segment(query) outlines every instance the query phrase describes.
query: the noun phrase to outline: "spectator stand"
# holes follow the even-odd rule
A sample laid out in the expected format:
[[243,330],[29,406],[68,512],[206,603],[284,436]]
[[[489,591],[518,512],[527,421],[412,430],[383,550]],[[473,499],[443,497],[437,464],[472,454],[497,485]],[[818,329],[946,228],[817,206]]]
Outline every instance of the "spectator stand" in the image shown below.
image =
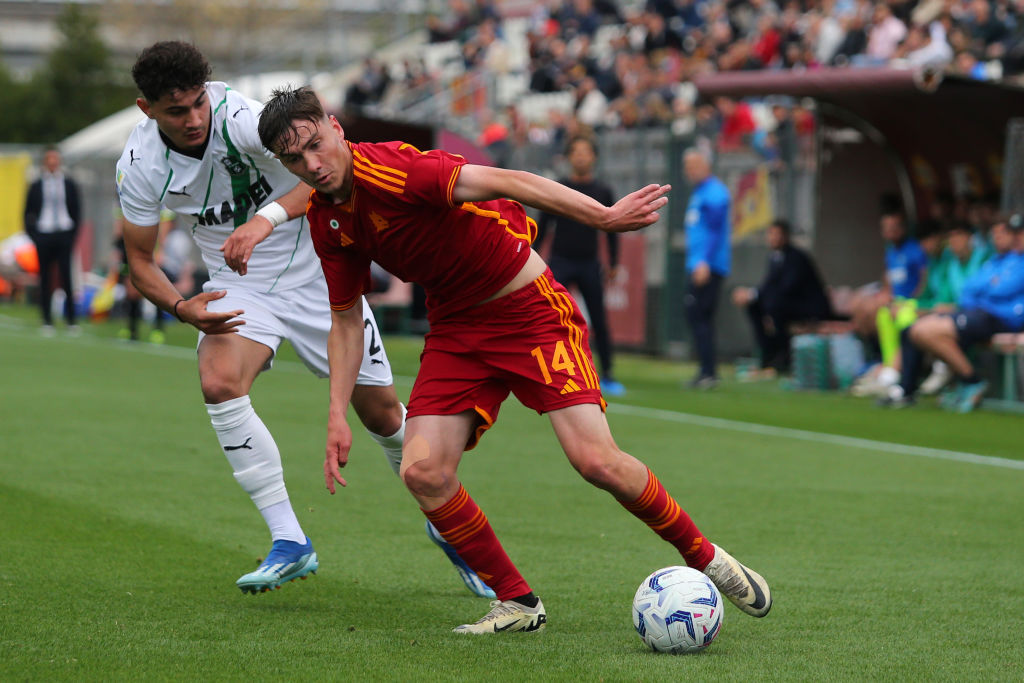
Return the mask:
[[[909,210],[927,211],[929,194],[946,189],[953,169],[984,184],[981,192],[992,192],[988,160],[1002,152],[1006,119],[1023,113],[1022,90],[1007,83],[984,82],[971,75],[942,77],[941,63],[916,53],[931,39],[938,48],[944,40],[934,16],[912,18],[915,26],[929,26],[930,34],[912,30],[913,39],[886,55],[865,49],[868,41],[836,43],[848,29],[838,26],[830,10],[813,9],[802,13],[711,3],[703,16],[666,6],[665,23],[636,6],[580,14],[568,4],[549,7],[522,2],[496,4],[475,18],[445,17],[456,30],[431,34],[432,43],[406,54],[414,67],[421,61],[430,79],[400,79],[407,65],[392,63],[392,81],[401,85],[377,104],[381,113],[452,129],[475,141],[483,129],[507,127],[506,156],[491,155],[513,167],[555,174],[565,133],[592,127],[602,146],[600,174],[624,192],[651,178],[676,187],[664,226],[647,231],[647,350],[676,356],[682,339],[656,321],[673,321],[668,304],[682,292],[674,280],[672,255],[686,250],[674,234],[687,193],[676,158],[686,146],[703,142],[716,151],[716,173],[732,186],[764,186],[759,167],[766,167],[773,212],[789,219],[807,239],[823,273],[833,282],[858,284],[877,276],[868,256],[879,246],[876,231],[863,229],[881,193],[899,192]],[[584,126],[583,112],[591,78],[608,98],[603,114]],[[956,53],[965,50],[957,41],[970,19],[955,11],[944,29]],[[867,39],[887,17],[864,17],[848,34]],[[857,62],[863,54],[889,66],[882,68],[831,68],[823,65]],[[842,337],[843,325],[829,322],[812,330],[817,336]],[[733,337],[727,324],[719,331],[723,340]],[[618,146],[619,134],[632,144]],[[943,187],[929,187],[930,177]]]

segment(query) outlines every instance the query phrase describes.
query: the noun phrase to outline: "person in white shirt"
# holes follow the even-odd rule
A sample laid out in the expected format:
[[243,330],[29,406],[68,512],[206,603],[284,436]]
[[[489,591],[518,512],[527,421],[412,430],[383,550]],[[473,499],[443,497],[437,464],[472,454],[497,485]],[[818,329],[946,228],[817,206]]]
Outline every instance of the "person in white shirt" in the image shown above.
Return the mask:
[[[332,323],[325,281],[309,235],[304,212],[311,188],[299,182],[263,148],[256,129],[262,104],[241,95],[222,82],[209,82],[210,68],[202,54],[190,43],[159,42],[142,51],[131,72],[142,95],[136,103],[148,117],[135,127],[116,166],[116,183],[125,220],[124,239],[132,279],[139,291],[156,305],[197,328],[200,383],[211,423],[237,480],[256,505],[270,529],[274,546],[258,569],[242,576],[236,583],[243,592],[261,592],[316,571],[319,561],[293,510],[286,489],[278,446],[250,402],[249,391],[259,372],[270,368],[278,346],[286,338],[310,370],[322,377],[328,377],[327,338]],[[405,409],[396,396],[389,363],[373,316],[364,299],[362,306],[364,323],[363,360],[351,404],[373,439],[380,444],[397,475],[402,456]],[[198,245],[210,277],[202,292],[188,299],[181,297],[153,258],[161,204],[177,213]],[[477,595],[494,597],[489,588],[451,551],[450,557],[468,587]]]
[[953,59],[953,51],[947,40],[945,29],[941,21],[933,21],[930,25],[920,24],[914,24],[909,27],[906,36],[894,54],[890,64],[897,67],[925,67],[942,68],[951,63]]
[[80,200],[77,184],[63,173],[60,152],[52,146],[44,151],[40,176],[29,188],[24,209],[24,230],[36,246],[39,263],[39,300],[43,322],[42,333],[48,337],[54,334],[51,308],[53,294],[56,289],[52,277],[55,265],[65,294],[64,315],[69,331],[77,335],[76,313],[72,283],[72,253],[81,218]]
[[873,24],[868,35],[868,41],[864,56],[866,60],[873,60],[877,64],[883,63],[892,57],[900,43],[907,34],[907,26],[893,14],[891,9],[886,3],[881,3],[875,6],[873,17]]

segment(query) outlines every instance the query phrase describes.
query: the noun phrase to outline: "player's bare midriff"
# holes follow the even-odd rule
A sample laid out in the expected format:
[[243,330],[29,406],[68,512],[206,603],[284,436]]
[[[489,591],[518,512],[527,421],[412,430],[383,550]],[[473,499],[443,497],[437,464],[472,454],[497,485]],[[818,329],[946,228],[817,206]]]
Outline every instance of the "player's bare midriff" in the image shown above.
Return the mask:
[[518,290],[532,282],[543,274],[547,268],[546,263],[538,253],[531,249],[529,257],[527,261],[513,279],[491,296],[479,303],[481,304],[486,303],[511,293]]

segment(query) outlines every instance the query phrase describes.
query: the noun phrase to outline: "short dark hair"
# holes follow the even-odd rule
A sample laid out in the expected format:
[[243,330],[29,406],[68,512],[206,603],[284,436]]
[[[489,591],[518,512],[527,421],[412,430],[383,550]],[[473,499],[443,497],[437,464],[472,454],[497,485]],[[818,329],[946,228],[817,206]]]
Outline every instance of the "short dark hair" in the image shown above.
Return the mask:
[[164,41],[158,42],[143,50],[139,55],[132,69],[132,77],[137,87],[147,101],[155,102],[165,95],[180,91],[187,91],[203,85],[208,81],[212,72],[209,64],[200,51],[192,44],[179,41]]
[[318,96],[309,86],[303,86],[293,90],[290,86],[273,90],[271,99],[265,104],[259,118],[258,131],[262,144],[273,153],[277,154],[293,140],[297,138],[294,121],[308,121],[315,124],[320,124],[326,115]]
[[573,149],[576,144],[582,142],[588,145],[596,158],[599,153],[597,145],[593,138],[589,136],[577,134],[571,137],[568,141],[565,148],[565,153],[568,155]]
[[792,229],[790,223],[786,220],[782,218],[775,218],[769,225],[769,227],[776,227],[780,229],[787,238],[792,235]]

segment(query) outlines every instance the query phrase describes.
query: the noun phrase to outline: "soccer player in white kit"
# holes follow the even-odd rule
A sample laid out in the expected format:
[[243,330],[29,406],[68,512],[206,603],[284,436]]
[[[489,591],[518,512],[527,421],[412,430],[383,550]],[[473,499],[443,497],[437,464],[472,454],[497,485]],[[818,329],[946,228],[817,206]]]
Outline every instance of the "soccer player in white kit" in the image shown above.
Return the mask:
[[[278,446],[250,403],[249,391],[259,372],[270,368],[280,341],[288,339],[306,366],[320,377],[328,377],[327,339],[331,324],[326,285],[303,215],[311,188],[295,179],[261,144],[256,128],[262,105],[217,82],[209,82],[210,66],[194,45],[175,41],[156,43],[140,53],[132,75],[142,95],[136,103],[148,118],[135,127],[116,166],[116,183],[125,220],[124,239],[133,283],[151,302],[200,330],[197,349],[201,388],[215,433],[237,481],[259,509],[271,532],[273,547],[259,568],[236,581],[243,592],[260,593],[316,571],[319,559],[289,503]],[[390,366],[372,313],[363,299],[364,354],[352,404],[371,437],[380,445],[397,475],[402,456],[405,409],[396,396]],[[187,222],[211,277],[201,294],[184,300],[153,260],[161,205],[171,209]],[[482,598],[495,595],[430,527],[427,534],[447,553],[468,588]]]

